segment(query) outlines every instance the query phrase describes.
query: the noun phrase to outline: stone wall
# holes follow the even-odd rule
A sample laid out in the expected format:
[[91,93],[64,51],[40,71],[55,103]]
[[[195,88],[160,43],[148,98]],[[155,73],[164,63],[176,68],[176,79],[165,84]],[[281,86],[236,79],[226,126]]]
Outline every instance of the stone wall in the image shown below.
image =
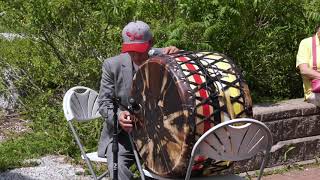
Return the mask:
[[[273,138],[273,144],[272,150],[267,167],[271,167],[293,163],[295,162],[308,160],[320,157],[320,108],[318,108],[312,104],[304,102],[303,99],[291,99],[293,100],[284,101],[274,104],[257,105],[253,107],[254,118],[265,123],[271,130]],[[234,163],[234,168],[237,172],[241,172],[259,169],[262,156],[258,154],[256,157],[250,160],[242,161]]]

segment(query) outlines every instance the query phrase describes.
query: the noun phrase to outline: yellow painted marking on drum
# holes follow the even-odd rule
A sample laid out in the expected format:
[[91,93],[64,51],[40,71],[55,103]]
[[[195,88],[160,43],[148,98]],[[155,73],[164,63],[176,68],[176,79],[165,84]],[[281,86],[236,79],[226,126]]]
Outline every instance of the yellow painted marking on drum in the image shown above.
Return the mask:
[[[222,62],[218,62],[217,64],[216,62],[216,66],[220,68],[220,69],[227,70],[231,68],[231,65],[227,63]],[[221,72],[222,74],[222,71]]]
[[[183,131],[184,131],[183,133],[179,132],[177,128],[173,126],[177,125],[173,123],[173,120],[183,115],[185,117],[187,117],[188,113],[186,110],[184,112],[180,111],[179,112],[175,112],[173,116],[169,115],[169,117],[168,119],[170,120],[166,120],[162,123],[164,123],[164,127],[168,130],[170,134],[176,141],[175,143],[180,144],[179,146],[181,147],[181,146],[184,142],[184,134],[186,134],[188,129],[184,124]],[[177,116],[173,119],[170,119],[171,118],[174,116]]]
[[[229,74],[225,73],[224,72],[224,77],[222,78],[221,79],[228,82],[232,82],[231,83],[235,81],[236,80],[236,76],[234,75]],[[240,93],[239,89],[232,87],[228,87],[230,88],[226,91],[229,91],[229,93],[231,97],[235,97],[239,95]],[[227,63],[224,63],[221,62],[217,63],[217,65],[218,67],[223,69],[227,69],[231,68],[231,65]],[[237,114],[242,111],[241,105],[240,107],[238,103],[237,105],[233,105],[233,110],[235,114]],[[238,86],[238,83],[237,84]]]
[[169,153],[169,157],[171,162],[174,162],[171,164],[176,164],[180,161],[181,157],[181,150],[182,152],[181,146],[183,145],[177,144],[174,142],[170,141],[166,141],[162,143],[166,144],[165,145],[166,149],[170,150],[172,151],[168,151]]
[[167,84],[168,78],[168,71],[165,71],[165,73],[163,77],[161,90],[160,93],[162,96],[162,100],[159,100],[158,105],[158,106],[163,107],[163,104],[165,103],[163,103],[166,96],[166,94],[170,86],[169,84],[167,87],[167,89],[165,89],[165,85]]
[[[235,97],[239,95],[240,94],[240,90],[236,88],[232,87],[230,89],[229,87],[230,95],[233,97]],[[242,111],[242,107],[239,103],[235,103],[234,102],[233,107],[235,114],[237,114],[241,112]]]
[[[243,103],[241,103],[235,102],[234,104],[234,108],[235,112],[237,115],[244,110],[243,98],[240,98],[239,101]],[[240,93],[240,83],[235,84],[237,85],[238,89],[237,88],[237,93],[235,94],[231,94],[235,97],[239,95],[240,95],[241,91]]]
[[[228,91],[231,97],[235,97],[240,95],[240,90],[237,88],[231,87],[226,91]],[[232,109],[236,112],[234,113],[237,114],[242,110],[241,107],[242,106],[238,106],[234,104],[233,107],[235,109]],[[227,77],[227,81],[229,82],[232,82],[236,80],[236,76],[232,75],[230,75],[228,79]],[[238,85],[237,83],[236,85]]]
[[165,86],[167,82],[167,74],[168,76],[167,71],[165,71],[165,73],[163,77],[161,90],[160,93],[161,95],[163,93]]
[[182,110],[184,111],[179,111],[172,113],[168,115],[167,116],[166,122],[167,121],[171,122],[172,121],[178,117],[181,117],[179,116],[184,115],[186,118],[188,115],[188,111],[186,110]]
[[[186,127],[182,128],[185,130],[187,130],[183,133],[179,132],[177,128],[172,125],[176,125],[172,121],[179,117],[183,116],[184,117],[188,117],[188,112],[187,110],[183,110],[183,111],[174,112],[174,113],[167,115],[166,119],[163,121],[164,125],[164,128],[169,131],[171,137],[172,137],[177,141],[175,142],[169,142],[168,140],[164,141],[165,140],[160,141],[159,149],[160,148],[166,147],[164,146],[166,145],[171,148],[165,148],[168,150],[173,150],[169,152],[169,157],[171,161],[177,161],[181,158],[176,158],[181,156],[181,148],[185,140],[183,135],[187,133],[189,129]],[[166,161],[166,167],[169,168],[169,166]],[[162,150],[161,148],[161,152],[163,153]]]
[[[142,92],[141,90],[141,95],[143,99],[143,102],[146,102],[146,98],[145,94],[146,88],[146,83],[143,83]],[[145,70],[145,66],[144,68],[138,71],[140,76],[141,77],[143,82],[146,82],[146,80],[144,76],[143,77],[143,73]]]
[[207,61],[208,60],[212,60],[210,61],[217,60],[223,58],[221,55],[215,54],[211,54],[213,55],[209,55],[205,57]]
[[206,55],[212,52],[200,52],[195,55],[200,56]]
[[146,85],[149,90],[150,83],[149,85],[149,73],[148,62],[146,65],[145,71],[146,81]]
[[243,108],[242,104],[241,104],[237,102],[236,102],[233,104],[235,113],[237,116],[243,109]]
[[154,159],[153,155],[154,153],[153,154],[154,148],[154,143],[153,141],[149,141],[147,145],[148,146],[147,149],[148,152],[147,156],[147,160],[146,162],[150,162],[150,164],[148,163],[148,167],[153,168],[155,167],[156,163],[153,162],[155,162]]
[[146,146],[142,146],[142,143],[140,147],[138,144],[138,148],[141,147],[142,147],[140,151],[138,152],[143,155],[146,153],[147,149],[147,144]]
[[230,118],[233,119],[235,118],[235,116],[233,108],[230,97],[230,95],[229,91],[225,91],[225,97],[227,109],[229,114],[230,114]]

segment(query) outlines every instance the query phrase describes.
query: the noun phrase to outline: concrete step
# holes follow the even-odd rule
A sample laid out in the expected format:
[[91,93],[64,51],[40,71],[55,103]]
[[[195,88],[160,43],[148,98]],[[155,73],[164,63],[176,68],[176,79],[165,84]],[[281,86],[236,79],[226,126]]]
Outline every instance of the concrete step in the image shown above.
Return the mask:
[[[312,104],[304,102],[303,99],[293,99],[273,104],[269,104],[257,105],[253,107],[254,118],[263,122],[269,127],[272,133],[274,144],[267,166],[268,167],[272,167],[284,165],[292,163],[314,159],[320,156],[320,108],[319,108]],[[255,170],[259,169],[262,158],[261,154],[249,160],[235,162],[231,170],[237,172],[242,172]]]

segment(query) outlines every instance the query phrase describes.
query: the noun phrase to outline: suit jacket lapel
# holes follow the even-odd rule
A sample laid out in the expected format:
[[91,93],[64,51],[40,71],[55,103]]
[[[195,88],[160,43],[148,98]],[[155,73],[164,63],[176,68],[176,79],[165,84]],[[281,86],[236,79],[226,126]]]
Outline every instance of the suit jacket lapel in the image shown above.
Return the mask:
[[130,56],[127,54],[123,54],[124,56],[122,60],[122,64],[121,68],[122,73],[123,81],[125,84],[126,89],[128,89],[130,91],[132,83],[133,74],[132,69],[132,62]]

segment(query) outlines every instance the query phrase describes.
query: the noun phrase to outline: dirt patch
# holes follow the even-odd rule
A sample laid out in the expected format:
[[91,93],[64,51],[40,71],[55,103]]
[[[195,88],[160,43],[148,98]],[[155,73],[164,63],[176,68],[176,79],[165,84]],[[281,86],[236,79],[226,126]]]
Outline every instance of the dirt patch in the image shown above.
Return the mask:
[[1,112],[0,113],[0,142],[4,141],[10,137],[13,137],[17,135],[18,135],[31,130],[29,129],[27,125],[29,121],[27,120],[22,119],[19,114],[16,113],[12,114],[8,114]]
[[320,175],[320,167],[309,167],[311,168],[306,168],[302,170],[297,170],[286,172],[281,174],[277,174],[266,176],[261,179],[266,180],[314,180],[319,179]]

